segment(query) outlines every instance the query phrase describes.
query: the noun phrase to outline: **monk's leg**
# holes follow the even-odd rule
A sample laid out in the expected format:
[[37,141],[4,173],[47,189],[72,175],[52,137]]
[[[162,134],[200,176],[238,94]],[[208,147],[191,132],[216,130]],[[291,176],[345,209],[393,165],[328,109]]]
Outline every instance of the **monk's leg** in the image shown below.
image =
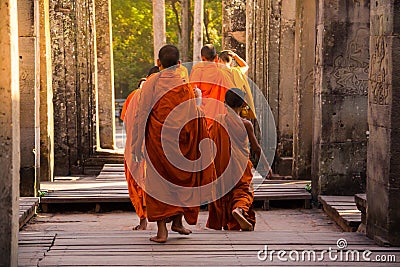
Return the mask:
[[192,231],[184,227],[182,221],[183,216],[184,215],[180,214],[173,217],[172,222],[171,231],[177,232],[182,235],[188,235],[192,233]]
[[164,243],[167,241],[168,235],[168,231],[167,229],[165,220],[159,220],[161,221],[157,221],[157,225],[158,229],[157,234],[156,236],[150,238],[151,241],[159,243]]
[[247,220],[243,214],[243,210],[239,207],[237,207],[232,211],[232,215],[236,220],[239,224],[242,230],[245,231],[253,231],[253,225]]

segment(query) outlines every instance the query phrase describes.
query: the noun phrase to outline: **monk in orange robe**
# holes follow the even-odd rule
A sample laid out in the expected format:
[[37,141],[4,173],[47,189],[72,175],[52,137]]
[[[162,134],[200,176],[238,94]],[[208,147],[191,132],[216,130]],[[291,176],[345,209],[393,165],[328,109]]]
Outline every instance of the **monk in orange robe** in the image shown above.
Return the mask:
[[[140,220],[139,225],[135,226],[132,230],[146,230],[147,226],[147,217],[145,199],[145,191],[143,190],[145,173],[145,162],[136,163],[128,159],[131,155],[129,146],[125,148],[124,165],[124,169],[127,182],[130,199]],[[147,78],[142,78],[139,82],[137,89],[131,92],[124,103],[121,113],[121,120],[124,121],[126,127],[127,143],[130,144],[132,139],[131,132],[132,134],[132,125],[136,110],[141,88],[146,79]],[[149,70],[147,77],[159,71],[158,66],[155,66]],[[130,165],[127,164],[127,158]],[[134,177],[132,173],[136,174],[134,179]]]
[[[208,137],[205,118],[199,117],[202,111],[197,107],[193,90],[182,78],[180,72],[176,70],[179,59],[179,51],[175,46],[167,45],[160,49],[158,62],[161,72],[150,77],[143,86],[140,97],[133,130],[134,136],[132,146],[133,160],[140,161],[144,155],[146,159],[146,180],[145,184],[147,212],[148,220],[157,222],[158,231],[156,236],[150,238],[151,241],[162,243],[166,242],[168,237],[167,222],[172,221],[171,230],[186,235],[192,232],[183,226],[182,220],[183,216],[189,225],[196,225],[203,194],[209,194],[201,190],[200,186],[208,184],[215,179],[215,168],[211,160],[204,159],[204,149],[200,155],[199,142]],[[176,158],[184,162],[183,166],[173,162]],[[167,131],[175,131],[175,136]],[[145,144],[144,152],[142,148],[143,140]]]
[[[193,88],[198,87],[202,93],[202,107],[206,116],[210,118],[215,118],[216,115],[225,113],[225,109],[223,105],[217,105],[212,101],[207,101],[207,99],[214,99],[223,103],[225,98],[225,94],[228,89],[234,87],[233,78],[225,71],[221,68],[227,68],[223,65],[218,63],[218,56],[215,47],[209,43],[201,48],[201,57],[202,61],[193,66],[190,76],[190,82]],[[212,119],[206,119],[209,126],[212,124]]]
[[240,117],[239,115],[244,105],[247,105],[244,100],[244,92],[237,88],[232,88],[226,93],[225,102],[229,108],[227,114],[220,114],[210,127],[210,136],[215,142],[217,149],[216,156],[214,160],[217,176],[225,180],[217,189],[221,192],[228,192],[223,197],[209,204],[209,215],[207,223],[207,227],[218,230],[239,230],[250,231],[254,229],[255,223],[255,214],[252,208],[254,194],[252,184],[252,164],[249,158],[249,150],[248,146],[249,142],[251,147],[254,151],[259,156],[261,152],[261,148],[256,139],[252,123],[246,119]]

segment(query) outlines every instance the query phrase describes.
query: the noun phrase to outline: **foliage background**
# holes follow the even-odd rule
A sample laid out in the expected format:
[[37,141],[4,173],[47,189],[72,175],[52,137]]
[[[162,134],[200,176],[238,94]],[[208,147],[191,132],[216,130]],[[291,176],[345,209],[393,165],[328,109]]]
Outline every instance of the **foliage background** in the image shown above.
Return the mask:
[[[141,78],[146,76],[147,72],[153,65],[153,43],[152,20],[152,0],[112,0],[112,17],[114,64],[114,79],[115,95],[116,99],[126,98],[129,93],[136,88],[138,82]],[[204,43],[212,43],[220,51],[222,38],[222,0],[204,0],[204,20],[205,24],[204,37]],[[167,43],[179,46],[180,10],[180,0],[165,0],[166,20],[166,33]],[[193,10],[194,0],[191,0],[191,21],[193,21]],[[190,47],[189,51],[192,51],[193,30],[191,35]]]

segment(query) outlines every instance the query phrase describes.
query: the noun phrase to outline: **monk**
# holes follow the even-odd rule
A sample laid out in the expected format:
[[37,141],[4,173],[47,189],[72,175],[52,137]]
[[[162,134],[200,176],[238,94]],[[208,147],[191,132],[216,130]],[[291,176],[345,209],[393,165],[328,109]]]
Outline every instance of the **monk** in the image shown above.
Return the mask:
[[208,117],[207,122],[211,126],[212,120],[216,115],[224,113],[225,109],[223,105],[217,105],[212,101],[207,101],[208,98],[217,100],[223,103],[225,98],[225,94],[228,89],[234,87],[230,74],[222,70],[222,65],[218,64],[218,56],[215,48],[212,44],[207,44],[201,48],[201,57],[202,61],[193,66],[190,76],[190,82],[193,88],[199,88],[202,93],[202,107],[205,114]]
[[[254,196],[252,185],[252,164],[249,158],[249,151],[248,146],[249,142],[252,149],[259,157],[261,152],[261,148],[257,141],[252,124],[249,120],[240,117],[240,113],[242,109],[246,104],[244,100],[244,93],[241,89],[233,88],[226,92],[225,103],[229,108],[227,114],[220,114],[210,127],[210,136],[215,142],[217,149],[216,156],[214,160],[217,176],[227,179],[223,184],[219,186],[219,190],[226,191],[230,189],[228,193],[221,198],[209,204],[209,215],[207,223],[208,228],[219,230],[223,229],[228,230],[234,230],[253,231],[255,224],[255,214],[252,208]],[[229,181],[234,177],[241,177],[236,181]],[[227,166],[232,163],[232,167]]]
[[[202,140],[208,137],[205,118],[200,116],[201,110],[197,108],[193,89],[182,79],[181,71],[177,71],[179,60],[179,51],[175,46],[167,45],[160,49],[158,62],[161,72],[148,78],[142,88],[136,116],[134,122],[135,126],[132,131],[134,135],[132,146],[132,155],[134,160],[139,162],[145,156],[147,166],[145,183],[146,193],[147,217],[150,222],[155,221],[158,228],[156,236],[149,239],[160,244],[166,242],[168,237],[167,222],[172,221],[171,230],[187,236],[191,231],[183,226],[183,216],[189,225],[196,225],[201,202],[201,189],[197,190],[200,186],[208,184],[215,178],[215,168],[211,160],[207,165],[202,160],[204,151],[200,154],[199,145]],[[188,167],[183,168],[171,161],[180,155],[189,161]],[[178,138],[174,142],[174,136],[167,131],[178,131]],[[197,165],[204,165],[204,167],[198,169]],[[145,145],[143,150],[143,140]]]
[[[129,149],[125,149],[127,156],[124,156],[124,166],[125,176],[127,181],[128,187],[128,192],[132,203],[135,209],[136,213],[140,220],[140,224],[134,227],[133,226],[133,230],[147,230],[147,219],[145,199],[145,193],[142,187],[144,186],[145,170],[145,161],[140,161],[142,162],[132,164],[132,161],[129,167],[126,160],[129,155]],[[127,143],[130,144],[132,139],[131,134],[132,123],[132,119],[135,115],[137,108],[137,104],[139,97],[141,88],[143,84],[146,80],[146,78],[142,78],[139,82],[136,90],[132,91],[127,98],[123,106],[120,119],[125,122],[127,138]],[[148,77],[154,73],[159,71],[158,65],[150,69],[147,76]],[[136,174],[135,179],[132,173]],[[139,181],[140,185],[135,181]],[[128,117],[126,115],[128,110]]]
[[[247,105],[241,112],[241,117],[249,119],[256,119],[255,113],[255,109],[254,102],[251,90],[246,74],[249,68],[247,63],[237,54],[230,50],[225,50],[220,53],[219,58],[219,63],[227,67],[222,69],[226,71],[230,74],[235,87],[241,89],[245,94],[245,101]],[[235,60],[237,66],[232,66]]]

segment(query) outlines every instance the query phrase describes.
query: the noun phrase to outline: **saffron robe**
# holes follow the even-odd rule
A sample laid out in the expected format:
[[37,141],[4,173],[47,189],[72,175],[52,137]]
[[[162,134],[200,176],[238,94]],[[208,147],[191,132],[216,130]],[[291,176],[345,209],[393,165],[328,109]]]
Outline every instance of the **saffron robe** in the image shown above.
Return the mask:
[[[193,88],[195,87],[199,88],[202,92],[202,108],[205,114],[208,117],[207,121],[209,127],[213,120],[208,118],[214,118],[219,114],[224,114],[226,111],[224,105],[226,91],[234,87],[233,78],[230,73],[224,70],[226,66],[212,62],[202,61],[193,66],[190,76],[190,82]],[[211,101],[207,101],[207,99],[214,99],[220,102],[218,103]]]
[[[137,139],[132,145],[136,147],[142,144],[143,137],[145,142],[146,172],[146,200],[148,220],[153,221],[163,220],[182,213],[186,221],[192,225],[196,224],[202,199],[206,199],[212,193],[203,191],[199,186],[208,184],[215,179],[215,168],[212,161],[210,145],[208,149],[210,153],[204,151],[200,154],[199,145],[201,140],[208,137],[206,121],[201,115],[201,110],[196,107],[193,89],[182,79],[181,73],[171,68],[150,77],[143,86],[139,102],[137,115],[134,121],[135,125],[133,131]],[[186,169],[170,160],[172,155],[172,160],[181,157],[189,161]],[[175,137],[171,132],[177,133]]]
[[[128,191],[130,199],[134,207],[137,214],[140,219],[145,219],[147,216],[146,210],[145,195],[145,191],[143,190],[145,177],[145,161],[143,160],[139,163],[132,161],[132,154],[130,150],[131,146],[125,146],[124,157],[124,165],[125,175],[128,186]],[[137,109],[138,100],[140,95],[140,89],[137,89],[130,94],[126,100],[123,106],[121,114],[121,118],[124,122],[126,126],[126,144],[130,144],[132,140],[132,132],[133,120],[135,116]]]
[[[217,152],[214,160],[217,177],[221,176],[226,178],[225,182],[219,184],[218,190],[226,193],[223,197],[209,204],[209,215],[207,223],[208,228],[219,230],[223,229],[228,230],[241,230],[240,225],[232,215],[232,211],[238,207],[242,209],[245,217],[254,227],[255,223],[255,214],[252,208],[254,197],[252,182],[252,164],[248,157],[249,155],[249,144],[247,132],[240,117],[236,114],[232,112],[228,112],[227,114],[219,115],[214,123],[210,126],[210,136],[216,144]],[[230,168],[228,164],[232,164]]]
[[226,72],[230,73],[231,76],[233,80],[232,80],[236,88],[238,88],[245,92],[245,101],[249,107],[251,109],[247,110],[243,110],[241,114],[242,117],[249,119],[254,119],[256,118],[255,113],[255,109],[253,97],[250,86],[248,82],[247,77],[242,71],[240,67],[234,67],[230,68],[223,68]]

